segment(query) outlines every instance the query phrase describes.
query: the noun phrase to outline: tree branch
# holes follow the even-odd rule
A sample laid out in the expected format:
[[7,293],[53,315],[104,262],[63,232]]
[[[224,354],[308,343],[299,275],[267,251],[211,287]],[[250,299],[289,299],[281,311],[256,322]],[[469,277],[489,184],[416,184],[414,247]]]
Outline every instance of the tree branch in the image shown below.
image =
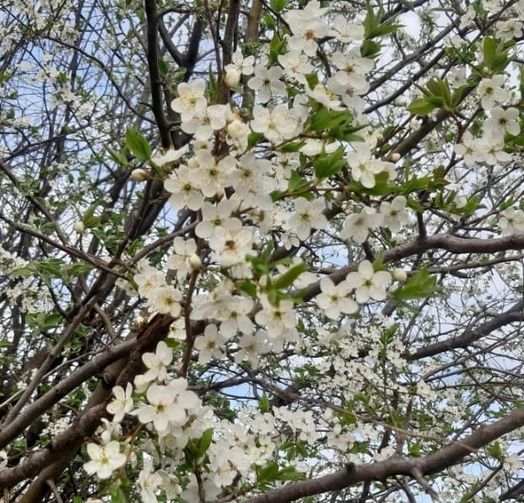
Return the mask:
[[345,469],[326,476],[290,484],[249,499],[247,503],[286,503],[305,497],[343,489],[355,484],[366,481],[382,481],[389,477],[400,475],[432,475],[461,462],[465,457],[500,437],[524,425],[524,409],[520,409],[494,423],[480,428],[463,440],[450,445],[429,456],[412,459],[397,457],[366,465],[350,465]]

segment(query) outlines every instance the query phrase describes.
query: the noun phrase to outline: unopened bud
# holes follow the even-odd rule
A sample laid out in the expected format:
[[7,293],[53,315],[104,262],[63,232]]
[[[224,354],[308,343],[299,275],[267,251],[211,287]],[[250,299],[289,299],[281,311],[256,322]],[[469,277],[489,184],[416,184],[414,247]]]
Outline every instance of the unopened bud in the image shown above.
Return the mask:
[[400,282],[405,282],[407,279],[407,275],[406,271],[400,268],[396,268],[395,270],[394,268],[393,275],[394,279]]
[[401,157],[399,153],[397,152],[395,152],[390,155],[390,158],[393,163],[394,162],[398,161]]
[[76,221],[73,228],[76,233],[81,234],[85,231],[85,226],[83,222],[81,221]]
[[226,70],[225,74],[224,79],[225,84],[230,88],[234,88],[235,87],[239,84],[241,75],[240,71],[235,68],[231,68],[227,70]]
[[193,269],[197,270],[200,269],[200,268],[202,264],[200,257],[196,254],[195,255],[194,253],[189,256],[189,263]]
[[134,169],[131,173],[131,179],[137,182],[141,182],[147,180],[148,176],[148,174],[144,169],[136,168],[138,169]]

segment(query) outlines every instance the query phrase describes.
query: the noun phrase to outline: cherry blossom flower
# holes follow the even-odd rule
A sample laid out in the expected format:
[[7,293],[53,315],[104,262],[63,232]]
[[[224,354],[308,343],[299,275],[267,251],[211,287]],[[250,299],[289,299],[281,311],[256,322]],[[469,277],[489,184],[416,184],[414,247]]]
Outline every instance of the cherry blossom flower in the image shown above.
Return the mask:
[[502,75],[496,75],[491,78],[483,78],[478,85],[476,92],[480,96],[482,109],[491,110],[496,103],[502,103],[509,99],[509,93],[504,89],[505,77]]
[[185,239],[181,237],[176,237],[173,242],[173,247],[174,253],[169,256],[166,264],[169,269],[175,271],[178,279],[181,281],[194,270],[199,268],[201,264],[200,257],[196,254],[197,250],[197,246],[194,239]]
[[135,274],[133,278],[136,283],[137,282],[139,295],[148,298],[152,291],[161,286],[164,285],[164,275],[149,264],[142,262],[139,267],[139,273]]
[[231,296],[231,301],[227,303],[227,308],[220,317],[220,331],[224,337],[228,339],[234,336],[238,331],[247,334],[252,333],[254,326],[249,315],[254,307],[253,301],[249,298],[236,295],[238,296]]
[[380,206],[380,213],[383,218],[383,226],[389,228],[392,233],[398,233],[402,225],[409,223],[409,215],[406,209],[407,199],[403,196],[396,196],[390,203],[386,201],[382,202]]
[[260,330],[253,334],[243,334],[240,338],[238,342],[240,349],[235,355],[235,362],[240,363],[248,361],[253,369],[258,369],[260,362],[260,356],[267,352],[268,348],[267,341],[267,332]]
[[186,133],[194,136],[196,140],[202,141],[206,141],[212,136],[214,132],[222,129],[226,127],[227,121],[231,114],[231,110],[229,105],[218,104],[209,106],[206,108],[205,113],[197,115],[188,120],[182,120],[181,129]]
[[244,58],[241,52],[238,50],[232,54],[232,63],[226,65],[224,69],[226,73],[225,78],[228,87],[235,87],[239,83],[241,75],[251,75],[254,71],[253,65],[255,60],[254,56],[251,55]]
[[113,422],[120,423],[126,414],[132,410],[133,406],[133,401],[132,394],[133,388],[131,384],[127,383],[125,391],[121,386],[115,386],[112,391],[115,398],[107,405],[106,410],[113,415]]
[[478,139],[474,138],[470,132],[466,131],[462,138],[462,143],[455,145],[454,149],[457,155],[464,157],[464,162],[467,166],[472,167],[482,160],[481,145]]
[[214,324],[206,326],[204,334],[196,338],[194,345],[194,347],[198,352],[198,361],[200,364],[204,364],[214,359],[220,359],[224,353],[226,340]]
[[201,189],[201,184],[199,178],[199,174],[197,169],[192,169],[187,166],[183,165],[178,170],[165,180],[164,185],[165,189],[172,194],[169,200],[172,207],[177,210],[184,208],[186,206],[190,209],[195,211],[200,209],[205,201]]
[[272,97],[279,96],[284,96],[286,93],[286,85],[280,80],[283,75],[283,71],[281,67],[275,66],[268,68],[261,66],[257,66],[253,77],[248,82],[248,87],[256,91],[258,99],[262,103],[267,103]]
[[188,145],[186,145],[181,148],[176,150],[172,148],[165,151],[156,155],[151,158],[151,162],[161,167],[168,166],[172,165],[174,163],[187,153],[188,149]]
[[278,56],[278,62],[282,65],[284,73],[287,77],[295,80],[303,84],[307,83],[305,76],[313,71],[313,67],[309,62],[309,58],[300,51],[296,50],[294,51],[290,51],[284,54]]
[[325,107],[330,110],[339,111],[343,111],[344,109],[338,96],[334,93],[326,86],[319,83],[311,90],[307,85],[306,90],[307,95]]
[[230,216],[237,206],[233,200],[229,199],[224,199],[215,205],[206,202],[202,207],[202,220],[196,227],[195,232],[198,237],[206,239],[210,238],[214,235],[217,228],[232,229],[240,229],[242,226],[242,222],[238,219]]
[[209,243],[210,247],[214,250],[213,257],[219,264],[226,267],[235,265],[243,262],[246,255],[252,252],[252,247],[253,235],[251,229],[244,227],[235,229],[216,227],[214,236],[210,238]]
[[190,472],[188,473],[189,483],[181,494],[182,500],[188,502],[202,502],[201,493],[203,493],[206,501],[215,501],[222,491],[213,481],[210,474],[204,473],[200,476],[202,481],[198,482],[194,473]]
[[174,317],[177,317],[181,311],[180,301],[182,300],[182,296],[180,292],[172,286],[162,286],[154,289],[149,295],[148,299],[150,311],[165,314],[169,314]]
[[160,341],[157,345],[156,352],[154,353],[147,352],[142,355],[142,359],[148,370],[143,374],[136,376],[135,383],[138,391],[143,391],[148,384],[153,381],[158,381],[163,382],[168,380],[169,378],[167,371],[167,367],[171,364],[173,357],[172,349],[168,347],[164,341]]
[[158,500],[155,493],[159,488],[162,483],[162,477],[158,472],[154,471],[150,462],[145,462],[143,469],[139,473],[138,480],[138,484],[140,488],[140,494],[143,503],[157,503]]
[[512,156],[503,150],[504,146],[504,140],[501,136],[485,135],[479,139],[479,148],[478,156],[479,162],[484,162],[490,165],[494,165],[506,162],[511,160]]
[[289,221],[290,229],[303,241],[309,237],[312,229],[325,229],[328,223],[326,218],[322,212],[325,204],[323,200],[317,199],[310,201],[304,198],[298,198],[294,201],[295,209]]
[[168,433],[169,424],[175,418],[185,421],[185,415],[175,403],[176,394],[175,390],[168,386],[153,384],[147,390],[146,395],[148,403],[140,406],[132,413],[137,415],[139,421],[143,424],[153,423],[154,427],[158,433],[162,436]]
[[499,223],[502,230],[501,234],[504,236],[524,232],[524,210],[509,208],[501,212],[502,217],[500,218]]
[[262,308],[255,316],[255,321],[261,326],[266,328],[269,337],[273,339],[283,336],[289,336],[295,332],[295,327],[296,311],[295,313],[293,302],[289,300],[282,300],[276,305],[271,304],[264,296],[261,299]]
[[491,111],[491,117],[486,120],[485,127],[487,131],[494,136],[499,137],[503,136],[506,133],[516,136],[520,133],[519,112],[516,108],[509,108],[505,110],[501,107],[494,107]]
[[332,28],[331,35],[335,37],[339,41],[343,43],[348,43],[355,40],[362,40],[364,37],[364,27],[349,20],[348,17],[341,14],[335,16],[331,25]]
[[355,48],[346,53],[338,52],[338,51],[333,54],[332,59],[333,63],[339,70],[333,78],[337,81],[339,85],[348,87],[349,86],[358,91],[368,88],[368,84],[364,76],[374,68],[374,62],[370,59],[361,57],[359,49]]
[[329,277],[325,277],[320,280],[321,293],[315,297],[315,301],[319,307],[323,310],[324,314],[331,319],[337,319],[341,313],[352,314],[358,311],[358,304],[350,296],[351,287],[348,283],[344,281],[336,285],[333,282]]
[[178,97],[171,102],[171,108],[176,112],[181,114],[182,121],[186,121],[191,119],[196,116],[200,116],[205,114],[207,106],[207,100],[204,95],[205,89],[205,81],[202,79],[198,79],[188,83],[182,83],[177,86]]
[[254,107],[253,118],[250,123],[251,129],[255,132],[261,133],[271,142],[275,144],[281,143],[283,140],[295,137],[302,132],[302,126],[303,122],[295,110],[289,109],[286,105],[282,104],[271,109],[258,105]]
[[348,164],[351,169],[351,173],[354,180],[361,183],[364,187],[371,188],[375,186],[375,175],[385,171],[394,172],[394,164],[374,158],[372,155],[370,146],[364,143],[359,143],[354,152],[348,153],[346,157]]
[[366,207],[359,213],[350,214],[345,220],[340,235],[343,239],[352,239],[358,243],[362,243],[365,242],[369,235],[369,231],[381,225],[383,218],[381,214],[377,213],[375,209],[371,207]]
[[171,416],[171,420],[174,425],[182,425],[187,422],[189,415],[196,411],[202,406],[199,397],[194,392],[187,390],[188,384],[187,380],[184,378],[173,379],[167,387],[174,392],[174,404],[177,408],[177,412]]
[[228,181],[235,169],[236,165],[236,161],[231,155],[226,157],[217,162],[214,156],[209,151],[201,150],[196,153],[194,160],[195,167],[199,169],[198,174],[202,193],[206,197],[212,197],[223,194],[224,190],[228,185]]
[[367,302],[371,298],[379,301],[386,299],[386,288],[391,282],[391,274],[386,271],[381,271],[375,272],[372,263],[366,260],[359,264],[357,272],[353,272],[349,273],[346,280],[351,287],[356,289],[355,292],[356,301],[360,304]]
[[510,19],[508,20],[501,20],[496,23],[496,30],[497,36],[504,40],[510,40],[514,38],[518,38],[522,37],[522,21],[514,19]]
[[84,469],[89,474],[96,474],[99,479],[107,479],[111,477],[113,472],[124,465],[127,459],[125,455],[120,452],[120,444],[116,441],[111,441],[103,445],[98,445],[94,443],[87,443],[87,452],[91,460],[84,464]]
[[291,28],[294,35],[288,38],[288,46],[293,50],[300,50],[309,56],[315,56],[318,46],[318,44],[315,39],[323,38],[329,35],[329,27],[321,18],[329,9],[321,7],[319,1],[315,0],[308,3],[303,9],[297,10],[290,10],[285,15],[285,19]]

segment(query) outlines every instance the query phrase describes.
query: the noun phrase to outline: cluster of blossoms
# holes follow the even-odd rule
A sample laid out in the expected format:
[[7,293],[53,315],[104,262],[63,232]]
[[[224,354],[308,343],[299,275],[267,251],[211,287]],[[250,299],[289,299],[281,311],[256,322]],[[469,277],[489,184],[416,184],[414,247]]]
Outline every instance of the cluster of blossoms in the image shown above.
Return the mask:
[[[190,362],[205,381],[208,372],[227,366],[256,375],[269,358],[291,347],[304,349],[303,359],[319,342],[337,350],[318,363],[313,355],[310,359],[324,376],[317,385],[332,396],[335,389],[354,379],[354,387],[345,391],[342,402],[348,402],[364,388],[386,388],[385,375],[405,377],[404,343],[382,336],[393,327],[378,317],[370,305],[371,316],[385,325],[379,331],[377,322],[364,334],[347,326],[332,328],[343,315],[355,315],[364,304],[385,301],[393,280],[406,281],[406,272],[398,269],[392,274],[368,260],[352,263],[352,271],[336,282],[319,266],[310,276],[302,259],[270,262],[275,235],[287,252],[313,242],[321,233],[332,234],[348,248],[378,238],[386,240],[410,223],[410,202],[406,192],[392,190],[380,199],[373,197],[396,180],[400,154],[380,155],[381,142],[366,119],[364,95],[371,89],[366,77],[375,66],[374,60],[361,55],[365,29],[338,14],[327,23],[328,8],[313,0],[304,9],[287,11],[283,16],[291,31],[278,55],[266,53],[244,57],[238,50],[224,69],[223,82],[229,93],[250,93],[254,104],[250,116],[234,104],[213,104],[203,79],[179,84],[171,108],[179,115],[182,131],[193,138],[186,147],[161,153],[150,160],[153,167],[165,175],[164,185],[173,211],[191,210],[197,217],[189,238],[177,237],[159,267],[143,261],[133,279],[150,312],[167,314],[188,326],[204,327],[197,333],[176,337],[188,350]],[[140,466],[138,482],[143,502],[156,502],[159,493],[190,502],[216,500],[241,482],[257,483],[257,474],[267,463],[283,461],[286,442],[313,444],[325,438],[325,449],[342,457],[355,442],[380,442],[380,429],[361,424],[357,433],[330,410],[321,414],[275,406],[259,411],[248,405],[235,412],[235,422],[221,418],[199,397],[177,365],[171,345],[159,341],[155,352],[142,355],[147,370],[124,388],[116,387],[107,409],[114,419],[105,423],[100,444],[88,443],[86,471],[106,479],[128,462]],[[511,97],[501,74],[482,79],[475,92],[486,115],[483,137],[476,138],[467,130],[455,150],[469,166],[484,162],[491,165],[512,159],[504,150],[504,136],[520,133],[517,108],[505,106]],[[140,439],[141,459],[131,459],[135,440],[121,440],[120,425],[131,416],[150,434],[146,440]],[[334,70],[321,81],[312,63],[324,38],[334,38],[341,49],[324,56]],[[314,122],[322,115],[343,120],[350,133],[332,137]],[[506,210],[501,225],[505,234],[524,230],[524,211]],[[428,385],[422,380],[413,384],[395,383],[383,393],[392,400],[395,392],[408,402],[412,388],[419,386],[422,396]],[[320,309],[312,314],[301,311],[301,291],[316,283],[320,293],[307,299]],[[312,330],[324,339],[305,334],[312,325],[328,318],[326,326]],[[371,459],[380,460],[395,453],[389,446]],[[332,177],[321,170],[341,166]],[[212,427],[213,439],[200,451]],[[148,178],[147,172],[135,173],[136,180]],[[367,355],[355,362],[361,348]]]
[[508,134],[514,136],[519,134],[520,130],[518,109],[512,107],[502,106],[511,98],[511,94],[504,87],[506,80],[505,75],[495,75],[489,78],[482,78],[476,90],[477,96],[480,100],[480,104],[484,111],[491,114],[484,124],[484,134],[480,137],[474,137],[468,130],[463,134],[462,143],[455,145],[455,151],[458,155],[463,156],[465,164],[472,167],[480,163],[485,163],[489,165],[493,165],[507,162],[511,160],[512,156],[503,150],[505,145],[504,136]]
[[[358,311],[358,304],[362,304],[368,302],[370,298],[379,301],[386,299],[386,288],[391,282],[391,274],[386,271],[381,271],[375,272],[372,264],[368,261],[364,261],[359,264],[357,271],[349,273],[345,279],[336,286],[329,277],[324,277],[320,282],[321,293],[316,297],[316,301],[319,306],[330,319],[337,319],[341,313],[351,314]],[[354,296],[350,295],[354,290]]]

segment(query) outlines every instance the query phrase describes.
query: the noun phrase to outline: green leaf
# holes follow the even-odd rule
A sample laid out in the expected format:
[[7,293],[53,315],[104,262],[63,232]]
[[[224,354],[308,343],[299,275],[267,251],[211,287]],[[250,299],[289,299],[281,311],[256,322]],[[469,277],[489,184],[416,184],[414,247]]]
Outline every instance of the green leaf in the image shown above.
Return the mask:
[[255,132],[250,132],[248,136],[248,148],[250,149],[256,145],[258,143],[264,138],[263,134]]
[[109,494],[111,498],[111,503],[126,503],[127,501],[125,494],[122,489],[120,485],[114,484],[110,486],[109,490]]
[[288,0],[271,0],[270,3],[271,7],[274,11],[279,12],[283,11],[286,5],[287,1]]
[[[309,119],[309,125],[312,130],[320,133],[326,130],[332,130],[336,128],[340,128],[342,126],[352,126],[353,116],[349,111],[334,111],[322,106],[311,115]],[[353,131],[357,130],[359,128],[353,128]]]
[[157,61],[158,66],[159,70],[162,75],[166,75],[169,71],[169,67],[165,60],[164,60],[160,58]]
[[252,297],[256,297],[257,292],[257,288],[256,284],[250,281],[246,280],[238,284],[238,289],[246,293],[250,296]]
[[116,150],[110,147],[107,147],[107,150],[110,156],[114,162],[123,167],[128,167],[129,163],[124,153],[116,151]]
[[379,7],[375,13],[368,2],[366,17],[363,24],[365,33],[365,38],[367,40],[387,35],[396,31],[402,25],[389,22],[381,23],[384,12],[383,8]]
[[366,16],[363,23],[364,29],[365,39],[372,38],[372,34],[377,27],[379,26],[381,17],[380,8],[377,12],[377,14],[375,14],[370,4],[368,2],[366,10]]
[[291,285],[301,274],[307,270],[307,267],[305,263],[301,263],[291,268],[276,279],[272,283],[273,288],[278,290],[283,289]]
[[255,466],[257,478],[257,483],[261,484],[273,481],[276,477],[278,473],[278,464],[274,461],[270,461],[265,467],[261,467]]
[[309,87],[313,90],[319,83],[319,79],[317,73],[309,73],[311,74],[306,74],[305,77]]
[[64,267],[62,274],[62,278],[63,278],[65,282],[69,282],[71,278],[84,275],[89,273],[93,268],[92,264],[84,263],[77,263],[73,264],[70,264]]
[[[270,47],[268,59],[270,64],[274,65],[278,64],[278,56],[285,53],[287,44],[286,39],[281,39],[276,33],[270,43]],[[272,16],[270,20],[274,23]]]
[[493,444],[489,445],[486,447],[486,451],[493,457],[499,461],[502,461],[504,458],[504,454],[502,450],[501,446],[499,442],[494,442]]
[[331,154],[317,158],[313,163],[315,174],[318,179],[328,178],[329,177],[339,173],[346,163],[344,157],[344,152],[343,148],[339,148]]
[[438,105],[435,105],[429,102],[427,98],[422,98],[413,101],[407,108],[407,109],[411,114],[416,115],[424,116],[429,114],[436,108],[438,108]]
[[397,191],[400,194],[409,194],[413,192],[417,192],[428,188],[429,185],[432,180],[430,176],[418,177],[414,176],[407,181],[399,187]]
[[138,159],[143,161],[147,161],[151,158],[152,152],[151,148],[148,142],[144,136],[137,130],[131,129],[126,133],[125,137],[127,146],[132,154]]
[[397,301],[407,300],[410,299],[425,298],[436,292],[436,281],[434,277],[429,274],[427,268],[422,268],[411,275],[405,284],[392,293],[392,297]]
[[286,153],[291,153],[299,151],[305,144],[305,142],[303,141],[298,141],[296,142],[288,142],[280,146],[279,145],[279,150]]
[[362,57],[367,58],[374,58],[378,56],[381,50],[381,44],[373,40],[368,39],[363,41],[360,51]]
[[196,452],[198,458],[202,458],[205,454],[211,444],[213,435],[213,428],[207,428],[203,433],[200,439],[198,440]]
[[64,260],[51,258],[37,262],[37,268],[39,272],[43,275],[51,277],[55,277],[57,278],[61,277],[62,270],[64,266]]
[[471,215],[475,212],[478,207],[480,200],[477,196],[473,196],[469,198],[468,198],[466,203],[463,207],[459,208],[458,209],[459,212],[467,215]]
[[86,227],[91,228],[98,226],[100,223],[100,216],[95,215],[96,207],[97,206],[93,204],[88,207],[85,211],[81,218],[82,222],[84,223]]
[[299,193],[304,192],[308,190],[310,186],[309,182],[302,177],[294,170],[293,170],[290,177],[287,191],[290,193]]
[[35,274],[35,270],[29,265],[30,266],[25,266],[17,268],[14,269],[10,271],[9,275],[15,277],[19,277],[24,278],[29,277]]
[[374,187],[368,188],[358,183],[358,192],[362,192],[373,195],[387,195],[395,191],[395,187],[388,183],[389,177],[389,173],[385,171],[379,173],[375,175],[375,183]]
[[509,56],[502,42],[490,37],[486,37],[483,42],[483,59],[482,66],[488,68],[493,73],[501,73],[505,68],[509,62]]
[[266,413],[271,411],[271,404],[268,398],[264,394],[259,400],[259,409],[261,413]]

